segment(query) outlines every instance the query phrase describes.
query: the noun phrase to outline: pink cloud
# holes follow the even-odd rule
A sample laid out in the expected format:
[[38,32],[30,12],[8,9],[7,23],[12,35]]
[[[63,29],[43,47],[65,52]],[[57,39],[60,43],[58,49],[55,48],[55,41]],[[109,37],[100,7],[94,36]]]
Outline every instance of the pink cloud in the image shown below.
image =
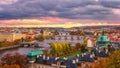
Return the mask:
[[[13,26],[18,27],[16,26],[21,27],[63,27],[67,28],[72,27],[87,26],[92,26],[99,25],[97,26],[106,25],[114,25],[112,24],[113,22],[111,24],[111,20],[109,23],[109,21],[105,21],[91,20],[84,19],[84,20],[69,19],[68,19],[53,17],[41,17],[43,18],[38,18],[24,19],[18,19],[4,20],[0,20],[0,26]],[[116,24],[119,25],[119,21],[115,21]]]

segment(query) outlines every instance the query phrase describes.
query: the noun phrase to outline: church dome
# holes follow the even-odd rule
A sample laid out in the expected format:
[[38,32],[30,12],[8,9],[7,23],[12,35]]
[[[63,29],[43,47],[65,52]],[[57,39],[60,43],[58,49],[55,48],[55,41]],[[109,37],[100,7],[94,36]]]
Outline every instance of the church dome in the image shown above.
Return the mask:
[[104,35],[105,36],[101,36],[98,38],[98,42],[108,42],[109,40],[109,38],[108,37]]
[[103,28],[102,35],[98,38],[98,42],[109,42],[109,38],[105,35],[105,32]]
[[108,38],[105,34],[105,31],[103,29],[102,33],[101,37],[100,35],[97,41],[96,46],[99,47],[108,48],[108,46],[110,43],[109,36]]

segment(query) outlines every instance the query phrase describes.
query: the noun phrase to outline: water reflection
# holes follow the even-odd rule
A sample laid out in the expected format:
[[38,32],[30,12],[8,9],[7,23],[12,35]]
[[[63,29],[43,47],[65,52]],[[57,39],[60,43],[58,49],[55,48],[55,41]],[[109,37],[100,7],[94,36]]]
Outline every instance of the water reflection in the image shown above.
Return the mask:
[[[16,48],[8,50],[0,51],[0,57],[4,56],[4,55],[9,53],[12,54],[16,53],[16,52],[21,54],[25,54],[25,55],[30,51],[40,49],[42,48],[26,48],[20,47],[21,48]],[[42,50],[43,50],[44,49],[42,49]]]

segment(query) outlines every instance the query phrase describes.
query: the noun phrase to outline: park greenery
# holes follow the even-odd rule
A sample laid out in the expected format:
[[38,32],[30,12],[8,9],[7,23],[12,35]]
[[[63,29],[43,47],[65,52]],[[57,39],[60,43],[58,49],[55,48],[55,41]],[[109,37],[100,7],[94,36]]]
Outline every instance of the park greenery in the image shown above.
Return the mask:
[[[64,43],[53,43],[51,44],[51,50],[50,51],[51,54],[55,56],[63,56],[64,54],[68,54],[70,52],[70,49],[72,49],[69,44],[67,42],[64,42]],[[72,50],[71,50],[72,51]]]
[[75,46],[70,46],[70,44],[66,42],[58,43],[56,42],[51,44],[50,54],[53,56],[55,56],[68,57],[73,56],[87,51],[86,44],[87,46],[87,43],[85,39],[84,42],[82,44],[78,43],[75,44]]

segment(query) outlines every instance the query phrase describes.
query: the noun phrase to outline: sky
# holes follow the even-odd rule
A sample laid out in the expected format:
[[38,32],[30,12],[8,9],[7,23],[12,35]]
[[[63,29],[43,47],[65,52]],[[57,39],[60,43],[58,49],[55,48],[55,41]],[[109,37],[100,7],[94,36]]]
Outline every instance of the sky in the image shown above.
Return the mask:
[[120,25],[120,0],[0,0],[0,26],[13,27],[62,27],[67,28],[71,27],[88,26],[94,26],[99,25],[97,26],[104,25]]

